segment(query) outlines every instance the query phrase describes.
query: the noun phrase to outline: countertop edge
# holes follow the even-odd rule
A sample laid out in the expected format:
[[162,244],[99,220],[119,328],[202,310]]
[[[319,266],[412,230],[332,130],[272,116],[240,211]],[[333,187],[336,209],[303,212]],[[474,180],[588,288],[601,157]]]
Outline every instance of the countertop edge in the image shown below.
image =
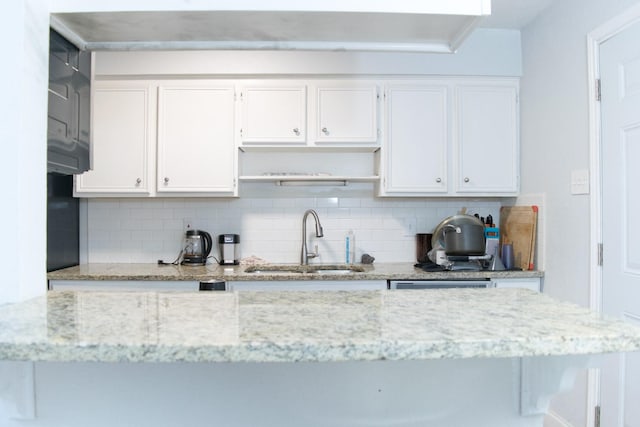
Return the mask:
[[540,278],[544,277],[544,272],[536,270],[525,271],[447,271],[427,272],[415,267],[413,263],[384,263],[363,265],[365,272],[346,273],[337,275],[317,273],[310,274],[304,273],[273,272],[260,274],[244,272],[248,266],[243,265],[235,266],[225,266],[211,265],[195,267],[175,266],[165,266],[154,264],[100,263],[90,263],[63,269],[47,273],[47,280],[124,281],[202,281],[213,280],[236,281],[317,281],[338,280],[342,281],[361,280],[420,280],[459,279],[463,280],[476,279],[499,279]]

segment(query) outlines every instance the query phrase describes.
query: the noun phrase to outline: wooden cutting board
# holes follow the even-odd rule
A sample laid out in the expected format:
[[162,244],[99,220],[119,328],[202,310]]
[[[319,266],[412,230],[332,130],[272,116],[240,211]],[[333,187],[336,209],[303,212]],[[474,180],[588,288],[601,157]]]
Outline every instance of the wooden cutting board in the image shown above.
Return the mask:
[[507,243],[512,243],[514,248],[515,267],[525,270],[534,270],[534,260],[538,206],[505,206],[500,208],[500,244]]

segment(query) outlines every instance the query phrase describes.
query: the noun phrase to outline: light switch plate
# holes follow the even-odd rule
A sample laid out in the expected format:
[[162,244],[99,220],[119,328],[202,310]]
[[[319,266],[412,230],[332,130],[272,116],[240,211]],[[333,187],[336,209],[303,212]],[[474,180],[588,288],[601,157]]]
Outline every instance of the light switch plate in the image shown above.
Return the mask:
[[571,172],[571,194],[576,195],[589,194],[589,170],[575,170]]

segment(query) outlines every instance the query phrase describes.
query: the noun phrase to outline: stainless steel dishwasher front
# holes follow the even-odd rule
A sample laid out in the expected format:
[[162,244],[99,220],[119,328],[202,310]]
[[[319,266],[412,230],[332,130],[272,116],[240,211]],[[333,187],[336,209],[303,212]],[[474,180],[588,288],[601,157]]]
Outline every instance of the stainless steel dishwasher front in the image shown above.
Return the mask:
[[396,289],[400,290],[409,289],[439,289],[462,288],[487,288],[492,287],[492,282],[488,279],[456,280],[446,280],[441,279],[433,280],[388,280],[388,289]]

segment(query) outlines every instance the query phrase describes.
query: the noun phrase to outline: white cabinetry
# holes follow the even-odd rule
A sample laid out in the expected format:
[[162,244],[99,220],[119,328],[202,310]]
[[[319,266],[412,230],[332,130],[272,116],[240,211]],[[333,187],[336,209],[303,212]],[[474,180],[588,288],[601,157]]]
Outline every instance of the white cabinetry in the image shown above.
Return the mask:
[[361,87],[352,86],[344,87],[331,87],[319,86],[316,90],[316,108],[315,127],[316,141],[320,143],[376,143],[378,139],[377,104],[378,94],[376,85],[370,85]]
[[[240,147],[285,147],[289,146],[300,147],[346,147],[378,146],[378,92],[376,83],[367,81],[313,80],[297,80],[277,82],[266,80],[245,81],[240,93],[241,105]],[[307,122],[312,130],[307,133]]]
[[199,282],[195,281],[151,281],[129,280],[124,281],[108,280],[49,280],[49,289],[52,291],[199,291]]
[[519,181],[518,79],[500,78],[451,78],[436,80],[424,79],[413,82],[390,82],[385,89],[385,134],[380,168],[383,183],[378,195],[386,196],[513,196],[518,194]]
[[283,291],[299,290],[310,291],[329,290],[333,291],[366,290],[383,290],[387,288],[386,280],[363,280],[341,281],[307,280],[309,281],[238,281],[228,282],[229,289],[233,291],[253,290],[268,291]]
[[158,138],[157,193],[233,193],[235,186],[235,147],[233,142],[234,128],[234,87],[205,82],[196,81],[176,84],[160,84],[158,96]]
[[237,196],[237,154],[234,141],[235,123],[235,91],[233,83],[207,80],[137,81],[94,81],[93,110],[93,148],[94,170],[76,177],[75,194],[80,197],[175,196]]
[[493,279],[492,282],[493,286],[497,288],[517,288],[528,289],[537,292],[542,292],[542,280],[539,278],[511,278],[509,279]]
[[386,112],[386,138],[383,144],[382,170],[384,171],[383,190],[384,195],[411,195],[429,193],[447,193],[447,167],[449,136],[448,112],[449,108],[449,89],[447,84],[414,84],[392,85],[388,86],[385,94]]
[[249,145],[276,144],[295,144],[300,145],[306,143],[306,134],[307,102],[306,85],[266,86],[248,86],[243,88],[241,92],[242,113],[241,132],[241,143]]
[[470,82],[457,85],[455,89],[455,107],[454,146],[457,150],[455,155],[456,165],[455,192],[460,193],[496,193],[516,194],[519,187],[519,166],[518,89],[516,83],[484,82]]
[[93,117],[92,170],[76,176],[75,189],[76,195],[82,197],[89,195],[130,195],[145,196],[150,194],[153,188],[153,164],[155,129],[155,116],[153,108],[155,104],[155,93],[151,84],[144,81],[129,81],[107,82],[98,81],[93,83],[92,110]]

